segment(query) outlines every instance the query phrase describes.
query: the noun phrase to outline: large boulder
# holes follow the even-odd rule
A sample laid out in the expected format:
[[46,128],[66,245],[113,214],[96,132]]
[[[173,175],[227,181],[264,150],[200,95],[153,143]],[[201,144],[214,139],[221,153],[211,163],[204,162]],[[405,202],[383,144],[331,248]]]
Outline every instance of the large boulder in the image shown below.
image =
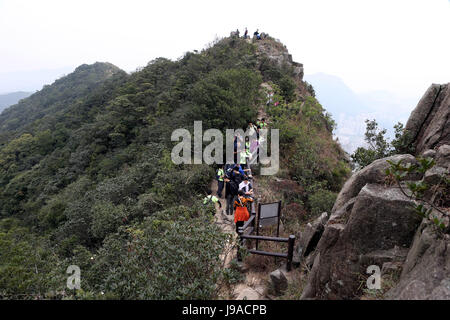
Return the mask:
[[[305,289],[301,299],[313,298],[344,299],[354,298],[358,295],[359,279],[360,275],[365,273],[367,266],[378,262],[381,270],[383,263],[403,260],[406,255],[405,249],[410,246],[416,230],[422,219],[412,211],[412,201],[408,198],[396,187],[388,187],[378,184],[366,184],[358,193],[347,221],[339,223],[329,220],[317,247],[318,252]],[[393,254],[392,251],[400,253]]]
[[437,84],[432,84],[421,99],[416,107],[412,112],[406,125],[405,130],[409,135],[417,155],[428,149],[434,149],[444,144],[450,144],[450,125],[449,121],[450,109],[450,84],[439,85]]
[[[390,166],[387,160],[398,162],[403,160],[403,164],[411,163],[412,164],[416,164],[417,162],[414,156],[406,154],[402,155],[397,155],[377,160],[351,176],[344,185],[339,194],[332,209],[332,215],[338,210],[342,208],[348,201],[357,196],[361,189],[368,183],[384,183],[386,176],[385,170]],[[407,180],[420,180],[422,177],[418,175],[410,175]]]

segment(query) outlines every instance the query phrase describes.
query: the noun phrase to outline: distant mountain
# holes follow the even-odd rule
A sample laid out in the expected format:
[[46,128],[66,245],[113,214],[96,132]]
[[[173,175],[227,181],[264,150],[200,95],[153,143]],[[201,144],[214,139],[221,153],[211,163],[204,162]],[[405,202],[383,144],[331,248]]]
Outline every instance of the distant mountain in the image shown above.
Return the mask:
[[14,92],[0,95],[0,113],[6,108],[17,103],[22,99],[26,98],[32,94],[31,92],[25,92],[19,91],[21,92]]
[[420,97],[404,97],[392,92],[380,90],[363,93],[356,93],[349,88],[342,79],[336,76],[322,73],[305,75],[305,80],[309,82],[314,87],[316,95],[319,101],[326,110],[332,114],[337,123],[337,128],[335,134],[339,139],[340,143],[347,152],[351,153],[359,146],[364,145],[365,119],[376,119],[380,127],[388,129],[388,137],[393,137],[393,126],[398,122],[405,123],[410,113],[417,103]]
[[0,71],[0,94],[6,94],[6,93],[19,91],[34,92],[38,90],[41,90],[44,85],[52,83],[57,79],[61,78],[61,77],[74,71],[75,67],[71,67],[67,67],[50,69],[24,71],[4,72]]
[[[98,62],[91,65],[81,65],[72,73],[55,81],[52,85],[45,85],[43,89],[22,100],[16,105],[3,111],[0,115],[0,143],[3,135],[10,136],[14,136],[16,132],[33,132],[48,129],[52,129],[58,122],[62,122],[62,116],[67,125],[72,118],[67,119],[67,113],[76,111],[81,112],[80,108],[77,103],[81,103],[84,99],[88,99],[100,87],[114,74],[119,73],[127,74],[123,71],[110,63],[102,63]],[[88,115],[88,110],[86,110],[85,117]],[[78,125],[75,122],[71,125]]]
[[336,76],[320,73],[310,75],[305,75],[305,80],[311,84],[312,84],[315,90],[316,96],[321,103],[326,109],[329,112],[336,116],[341,113],[350,114],[356,114],[367,111],[367,107],[360,97],[356,94],[345,84],[343,80]]

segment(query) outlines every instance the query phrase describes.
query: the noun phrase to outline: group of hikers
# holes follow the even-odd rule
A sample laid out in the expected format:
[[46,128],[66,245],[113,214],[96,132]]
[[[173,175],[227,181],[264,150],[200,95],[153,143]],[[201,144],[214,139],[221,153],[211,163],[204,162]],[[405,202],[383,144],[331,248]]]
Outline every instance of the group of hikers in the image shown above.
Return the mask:
[[[263,33],[259,33],[259,29],[257,29],[253,34],[254,38],[257,40],[261,40],[265,38],[266,38],[267,34]],[[238,28],[237,30],[231,33],[231,35],[236,37],[239,38],[240,36],[240,32]],[[248,29],[246,27],[245,30],[243,37],[244,39],[248,39],[249,37],[248,33]]]
[[[248,138],[244,140],[239,134],[235,135],[234,144],[234,163],[222,165],[221,164],[216,174],[216,179],[218,183],[217,196],[213,195],[211,190],[208,190],[208,194],[203,201],[204,204],[213,203],[217,203],[222,211],[222,205],[219,198],[222,198],[223,192],[225,190],[224,198],[226,199],[226,207],[225,211],[228,216],[234,214],[234,221],[236,225],[236,232],[250,217],[251,206],[254,200],[253,197],[252,175],[250,167],[250,160],[259,153],[259,147],[260,139],[259,130],[268,127],[264,118],[257,120],[256,125],[251,122],[248,123],[248,131],[251,137],[254,133],[257,138],[254,145],[250,145]],[[245,142],[245,146],[239,153],[240,147]]]

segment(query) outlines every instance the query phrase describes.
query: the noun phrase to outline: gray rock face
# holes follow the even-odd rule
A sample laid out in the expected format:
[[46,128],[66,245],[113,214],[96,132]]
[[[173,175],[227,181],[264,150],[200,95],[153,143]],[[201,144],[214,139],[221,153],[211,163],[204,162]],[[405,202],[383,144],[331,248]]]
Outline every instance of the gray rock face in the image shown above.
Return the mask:
[[[386,178],[385,170],[390,166],[385,160],[399,162],[417,164],[417,160],[411,155],[397,155],[391,157],[377,160],[353,175],[344,185],[337,198],[315,251],[308,256],[308,261],[314,261],[301,299],[351,299],[360,296],[360,275],[366,275],[366,266],[375,265],[380,267],[382,274],[401,272],[400,280],[387,294],[387,299],[450,299],[450,235],[437,231],[435,226],[428,220],[423,220],[413,212],[413,202],[401,192],[399,188],[385,186]],[[432,85],[427,91],[410,117],[405,129],[410,135],[417,155],[434,158],[436,165],[423,174],[410,174],[404,178],[410,181],[424,180],[429,185],[436,184],[444,176],[449,174],[450,164],[450,84],[444,85]],[[424,194],[428,201],[438,200],[439,205],[446,208],[444,213],[434,210],[430,213],[441,221],[447,231],[450,223],[448,215],[448,197],[440,189]]]
[[436,153],[436,151],[431,149],[429,149],[425,151],[421,154],[421,157],[426,158],[433,158],[434,160]]
[[424,176],[423,181],[430,185],[438,183],[444,175],[448,174],[448,169],[441,167],[435,165],[427,171],[425,172]]
[[301,299],[312,298],[341,299],[355,298],[359,284],[358,274],[365,274],[367,266],[376,263],[382,268],[383,263],[401,261],[405,258],[406,252],[404,248],[408,248],[412,241],[415,231],[420,223],[421,219],[413,213],[411,206],[412,202],[400,192],[398,188],[384,186],[376,184],[366,184],[356,196],[347,224],[335,224],[330,220],[327,224],[317,247],[318,252],[311,272],[309,276],[307,285]]
[[434,149],[444,144],[450,144],[450,84],[439,85],[434,83],[426,92],[419,102],[415,109],[413,110],[407,123],[405,129],[411,136],[417,155],[428,149]]
[[285,46],[278,42],[256,41],[257,46],[259,52],[267,56],[270,60],[274,62],[280,67],[286,64],[292,66],[294,75],[298,80],[302,81],[304,73],[303,64],[293,61],[291,53],[289,54]]
[[403,299],[414,300],[418,299],[422,300],[426,299],[437,300],[450,300],[450,238],[447,234],[440,238],[429,222],[424,221],[416,233],[413,244],[408,254],[398,285],[387,293],[387,299]]
[[[418,163],[412,155],[404,154],[406,155],[398,155],[376,160],[368,166],[357,172],[352,175],[349,180],[345,183],[338,196],[332,210],[332,215],[339,209],[341,209],[348,201],[357,196],[362,188],[368,183],[383,183],[386,177],[385,170],[391,165],[385,160],[395,161],[397,162],[403,159],[403,164],[409,163],[414,164]],[[415,175],[416,176],[409,176],[407,180],[419,180],[423,177]]]
[[436,153],[435,159],[436,161],[436,165],[445,168],[450,169],[450,145],[448,145],[446,144],[439,147]]
[[305,257],[309,255],[315,248],[320,239],[324,229],[325,224],[328,218],[328,214],[324,211],[317,219],[312,222],[314,223],[308,223],[305,230],[302,234],[299,242],[299,246],[302,250],[302,255]]
[[302,260],[304,260],[307,266],[311,268],[314,257],[315,249],[321,237],[324,230],[324,227],[328,219],[328,214],[325,212],[313,221],[314,222],[306,224],[305,230],[301,233],[299,241],[295,250],[294,255],[293,262],[295,266],[299,266]]

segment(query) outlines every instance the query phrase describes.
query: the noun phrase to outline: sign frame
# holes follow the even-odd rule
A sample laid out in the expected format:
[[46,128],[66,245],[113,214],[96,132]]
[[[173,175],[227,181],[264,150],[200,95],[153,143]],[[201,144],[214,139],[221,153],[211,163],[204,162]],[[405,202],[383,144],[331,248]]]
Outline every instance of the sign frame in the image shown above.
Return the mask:
[[[269,203],[263,203],[265,204],[258,203],[258,208],[256,228],[256,235],[259,236],[260,221],[266,219],[278,218],[277,219],[277,232],[276,237],[279,237],[280,218],[281,216],[281,199],[280,201]],[[268,218],[261,218],[261,207],[265,205],[272,205],[274,204],[278,204],[277,216],[272,217]],[[258,241],[256,241],[256,250],[258,250]]]

